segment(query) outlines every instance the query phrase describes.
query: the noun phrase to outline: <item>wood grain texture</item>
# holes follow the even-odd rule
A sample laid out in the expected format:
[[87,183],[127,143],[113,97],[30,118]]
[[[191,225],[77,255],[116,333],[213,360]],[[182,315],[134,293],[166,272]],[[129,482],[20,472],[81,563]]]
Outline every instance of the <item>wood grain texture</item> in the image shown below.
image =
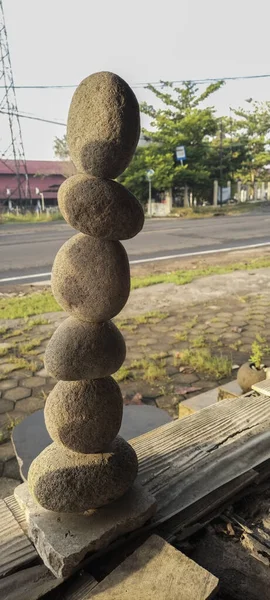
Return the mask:
[[0,500],[0,577],[1,577],[22,566],[34,560],[37,556],[36,550],[28,538],[23,532],[20,526],[4,501],[5,500]]
[[153,535],[138,549],[105,578],[101,583],[97,585],[89,596],[89,600],[93,598],[101,600],[205,600],[214,597],[218,587],[218,579],[177,550],[158,536]]
[[270,399],[264,396],[258,397],[251,396],[225,400],[181,420],[172,422],[131,441],[139,460],[139,482],[147,488],[156,498],[158,506],[155,521],[159,522],[172,517],[234,479],[243,475],[261,463],[270,458]]

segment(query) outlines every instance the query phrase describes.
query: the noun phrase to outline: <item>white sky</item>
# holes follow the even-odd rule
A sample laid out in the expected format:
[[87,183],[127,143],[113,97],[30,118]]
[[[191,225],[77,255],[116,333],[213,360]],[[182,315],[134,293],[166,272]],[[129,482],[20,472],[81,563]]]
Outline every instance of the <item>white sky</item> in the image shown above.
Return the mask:
[[[129,0],[24,0],[3,0],[15,85],[68,85],[77,84],[86,76],[95,71],[108,70],[116,72],[131,84],[148,81],[191,79],[270,73],[269,55],[270,39],[269,28],[270,0],[257,0],[253,3],[246,0],[158,0]],[[17,90],[18,110],[66,122],[72,90]],[[26,158],[31,159],[53,159],[53,140],[56,135],[62,135],[65,131],[64,127],[21,119]],[[243,105],[245,98],[252,97],[259,100],[270,100],[270,78],[265,80],[230,82],[211,99],[211,104],[215,104],[219,112],[228,113],[229,107]],[[148,93],[141,89],[135,91],[139,100],[149,99],[155,101]],[[3,127],[0,131],[0,147],[6,144]]]

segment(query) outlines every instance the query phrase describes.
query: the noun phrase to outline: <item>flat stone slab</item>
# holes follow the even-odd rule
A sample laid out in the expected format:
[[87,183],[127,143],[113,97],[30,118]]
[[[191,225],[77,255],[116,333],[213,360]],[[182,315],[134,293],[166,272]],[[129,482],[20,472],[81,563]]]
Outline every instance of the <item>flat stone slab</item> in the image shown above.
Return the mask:
[[219,399],[219,393],[222,389],[222,396],[224,400],[226,397],[226,392],[228,393],[228,397],[239,396],[243,394],[241,389],[236,380],[228,383],[192,397],[184,401],[179,404],[179,418],[181,418],[198,411],[211,405],[216,403]]
[[28,535],[34,544],[38,553],[45,564],[56,577],[60,578],[69,576],[76,565],[80,563],[87,553],[96,551],[106,546],[120,536],[141,527],[156,511],[156,502],[153,496],[147,492],[139,484],[135,484],[123,497],[107,506],[81,514],[59,513],[48,511],[35,503],[29,492],[27,483],[23,483],[15,489],[14,495],[19,505],[25,512],[25,516],[28,528]]
[[95,587],[88,597],[89,600],[95,597],[99,600],[137,600],[141,599],[150,600],[206,600],[214,597],[218,587],[218,579],[158,536],[153,535],[130,556],[113,571],[100,583]]
[[[29,468],[32,462],[52,441],[45,427],[44,414],[43,408],[26,418],[13,429],[12,436],[12,441],[19,465],[22,478],[26,482]],[[124,406],[122,424],[119,434],[126,440],[128,440],[148,432],[171,421],[172,420],[166,411],[159,409],[155,407],[142,404],[143,405],[132,405]]]

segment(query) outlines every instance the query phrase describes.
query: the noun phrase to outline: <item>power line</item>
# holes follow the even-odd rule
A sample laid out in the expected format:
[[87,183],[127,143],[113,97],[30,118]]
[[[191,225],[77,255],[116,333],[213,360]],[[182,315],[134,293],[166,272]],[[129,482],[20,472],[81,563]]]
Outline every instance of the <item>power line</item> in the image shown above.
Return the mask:
[[[261,79],[270,78],[270,74],[261,74],[257,75],[252,75],[234,76],[214,78],[189,79],[185,78],[183,79],[171,81],[171,83],[176,84],[187,82],[197,84],[203,84],[212,83],[220,81],[229,81],[246,80]],[[79,84],[73,84],[71,85],[21,85],[15,86],[15,89],[75,89]],[[132,84],[131,86],[133,89],[144,88],[149,85],[158,86],[162,86],[165,84],[161,81],[156,81],[154,82],[141,82]],[[0,86],[0,89],[5,87],[4,86]]]
[[50,120],[48,119],[35,116],[28,115],[15,112],[11,112],[0,110],[1,115],[2,114],[5,114],[10,116],[14,116],[22,118],[26,118],[31,120],[35,120],[52,124],[54,124],[66,127],[66,124],[55,120]]

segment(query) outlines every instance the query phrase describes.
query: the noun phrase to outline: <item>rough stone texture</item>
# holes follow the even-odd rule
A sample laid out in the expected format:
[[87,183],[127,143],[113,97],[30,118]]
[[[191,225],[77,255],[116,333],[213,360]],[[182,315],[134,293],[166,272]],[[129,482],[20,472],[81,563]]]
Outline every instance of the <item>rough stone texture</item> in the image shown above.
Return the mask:
[[[45,426],[44,415],[44,410],[39,410],[14,427],[12,434],[12,441],[19,466],[22,479],[26,481],[31,463],[52,441]],[[126,441],[143,434],[171,421],[168,413],[155,407],[142,404],[138,405],[123,406],[123,418],[119,433]],[[0,466],[1,464],[1,453],[0,455]],[[2,446],[0,444],[0,452]]]
[[16,387],[5,392],[4,397],[5,400],[10,400],[14,402],[15,402],[22,399],[27,398],[31,395],[31,389],[29,389],[25,387]]
[[237,381],[239,385],[243,391],[245,393],[251,390],[252,385],[259,382],[264,380],[266,377],[266,372],[262,369],[259,370],[251,368],[250,363],[244,363],[240,368],[237,374]]
[[26,483],[16,488],[15,496],[21,508],[25,510],[26,518],[28,525],[28,535],[35,545],[39,554],[47,567],[51,570],[56,577],[68,577],[76,565],[80,563],[86,554],[100,549],[107,546],[115,539],[142,526],[154,513],[156,509],[155,498],[136,483],[122,498],[98,510],[93,510],[81,515],[73,515],[50,513],[35,503],[31,496]]
[[47,398],[44,412],[46,428],[53,441],[66,447],[76,452],[87,453],[101,452],[109,446],[117,435],[120,429],[123,411],[123,402],[121,392],[119,387],[112,377],[105,378],[88,381],[59,381]]
[[130,239],[139,233],[143,226],[144,220],[144,213],[140,202],[123,186],[115,181],[102,179],[88,176],[84,174],[79,173],[65,180],[58,192],[58,202],[60,210],[65,220],[73,227],[83,233],[95,237],[116,240]]
[[125,170],[132,158],[138,142],[140,133],[140,122],[139,107],[136,97],[128,84],[115,74],[107,72],[99,72],[91,75],[82,81],[76,90],[73,96],[68,116],[67,139],[71,158],[79,172],[86,172],[94,176],[106,179],[115,179]]
[[75,317],[92,322],[101,322],[110,319],[120,312],[128,299],[130,288],[129,261],[125,250],[120,242],[93,238],[80,233],[68,240],[60,249],[55,258],[52,271],[52,290],[55,297],[61,306]]
[[128,443],[118,436],[111,445],[110,450],[101,454],[81,454],[72,452],[53,443],[42,452],[33,462],[29,470],[28,479],[29,488],[34,498],[42,507],[52,511],[61,512],[83,512],[90,509],[100,507],[113,501],[122,496],[132,485],[137,475],[138,465],[136,453]]
[[107,376],[117,371],[125,360],[126,350],[124,338],[118,329],[112,322],[96,323],[86,323],[72,317],[68,317],[56,330],[48,344],[45,354],[45,363],[48,373],[59,380],[71,381],[85,379],[94,379]]

